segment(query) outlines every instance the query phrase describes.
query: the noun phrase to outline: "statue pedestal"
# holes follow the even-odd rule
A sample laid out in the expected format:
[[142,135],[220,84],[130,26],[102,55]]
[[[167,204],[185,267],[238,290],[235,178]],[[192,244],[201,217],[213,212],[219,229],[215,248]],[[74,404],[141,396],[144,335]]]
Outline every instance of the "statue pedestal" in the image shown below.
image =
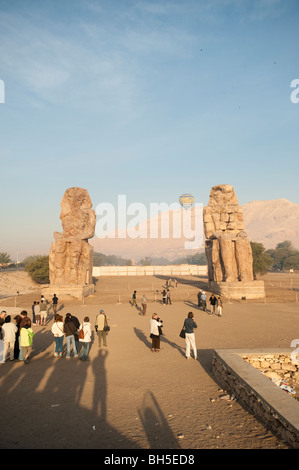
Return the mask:
[[224,282],[216,283],[213,281],[209,281],[208,286],[209,291],[210,291],[217,295],[220,295],[228,299],[237,300],[244,300],[261,299],[265,298],[264,281],[250,281],[244,282],[240,281],[232,282]]
[[45,288],[43,291],[45,297],[53,297],[54,293],[59,297],[71,296],[78,299],[89,296],[94,294],[94,284],[84,285],[83,286],[77,285],[64,285],[66,286],[58,285],[54,285],[50,284],[47,288],[47,293]]

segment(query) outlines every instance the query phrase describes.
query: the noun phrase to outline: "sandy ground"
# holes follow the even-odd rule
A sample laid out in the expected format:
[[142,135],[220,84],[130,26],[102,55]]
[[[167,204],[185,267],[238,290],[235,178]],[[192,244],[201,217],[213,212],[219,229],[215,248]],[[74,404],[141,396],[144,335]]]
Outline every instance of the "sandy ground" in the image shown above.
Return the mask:
[[[34,327],[35,332],[33,357],[29,365],[14,361],[0,365],[0,386],[1,398],[0,419],[5,433],[1,433],[0,447],[8,449],[175,449],[179,451],[186,449],[287,449],[286,445],[262,424],[237,401],[225,401],[220,398],[223,393],[211,374],[212,357],[214,348],[242,348],[289,347],[292,340],[299,336],[299,303],[295,301],[295,291],[290,291],[293,296],[283,303],[282,292],[289,293],[289,276],[266,278],[267,302],[225,303],[223,317],[211,316],[196,307],[196,295],[199,286],[206,287],[206,280],[189,278],[179,280],[178,288],[171,288],[173,304],[164,306],[159,301],[164,280],[150,277],[134,278],[103,278],[97,281],[97,292],[84,302],[61,298],[60,309],[62,316],[70,312],[82,319],[89,315],[92,325],[100,308],[105,308],[111,328],[108,338],[108,348],[99,348],[94,336],[89,361],[84,363],[74,357],[57,359],[53,357],[52,314],[46,327]],[[198,360],[185,360],[185,342],[178,335],[184,320],[190,310],[194,312],[198,327],[196,334]],[[165,321],[160,353],[151,353],[149,333],[149,319],[154,311]],[[2,299],[1,304],[11,310],[27,308],[31,315],[31,302],[40,296],[40,291],[10,299]],[[138,290],[138,302],[140,306],[141,293],[145,293],[150,300],[145,318],[139,315],[139,310],[128,303],[134,288]],[[275,302],[275,292],[280,302]]]

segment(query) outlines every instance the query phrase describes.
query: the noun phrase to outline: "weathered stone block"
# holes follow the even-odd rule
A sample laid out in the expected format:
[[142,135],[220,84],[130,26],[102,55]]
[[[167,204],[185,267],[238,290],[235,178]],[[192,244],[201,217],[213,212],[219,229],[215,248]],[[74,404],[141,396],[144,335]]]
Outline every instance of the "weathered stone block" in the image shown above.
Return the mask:
[[[227,292],[232,286],[235,293],[235,287],[231,283],[240,283],[237,295],[228,293],[228,298],[248,298],[252,299],[265,297],[264,284],[252,286],[254,281],[253,270],[253,262],[251,246],[244,229],[243,211],[238,204],[234,189],[231,185],[216,185],[211,190],[208,204],[203,211],[204,231],[207,239],[205,247],[208,265],[208,269],[209,289],[218,294],[226,296],[222,288]],[[240,290],[245,288],[242,294]],[[225,283],[229,283],[225,288]]]
[[54,232],[55,241],[52,243],[49,257],[50,285],[57,287],[72,286],[87,286],[92,285],[93,247],[88,243],[88,239],[94,236],[96,218],[95,211],[91,209],[92,205],[89,195],[86,189],[74,187],[66,190],[61,203],[61,209],[60,218],[62,222],[63,233]]

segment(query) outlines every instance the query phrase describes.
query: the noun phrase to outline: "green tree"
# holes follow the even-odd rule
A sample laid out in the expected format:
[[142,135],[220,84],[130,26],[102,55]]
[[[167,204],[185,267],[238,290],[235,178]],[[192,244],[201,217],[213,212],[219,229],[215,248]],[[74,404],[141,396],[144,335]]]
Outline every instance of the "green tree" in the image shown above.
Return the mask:
[[0,255],[0,266],[4,266],[10,263],[11,263],[11,259],[9,254],[5,252],[1,252]]
[[146,256],[145,258],[141,259],[139,263],[138,264],[142,266],[148,266],[152,265],[152,260],[151,258]]
[[188,256],[174,260],[173,264],[182,264],[201,265],[206,265],[207,263],[206,255],[205,252],[199,252],[192,255]]
[[287,269],[287,261],[290,257],[299,253],[298,250],[295,249],[290,241],[285,241],[278,244],[277,245],[275,249],[267,250],[266,254],[270,255],[274,262],[273,267],[279,270]]
[[23,259],[25,260],[22,261],[22,265],[23,265],[25,269],[26,267],[26,266],[40,257],[42,255],[31,255],[33,256],[29,256]]
[[250,242],[252,251],[253,261],[253,271],[254,277],[258,274],[259,274],[263,275],[267,273],[273,264],[273,260],[269,254],[265,251],[265,246],[261,243],[254,242]]
[[132,261],[128,259],[124,259],[115,255],[106,255],[102,253],[94,252],[93,257],[93,266],[130,266],[132,263]]
[[33,281],[34,281],[41,284],[48,283],[49,283],[49,256],[41,256],[29,263],[27,265],[25,269],[29,274]]
[[294,269],[299,270],[299,252],[296,253],[290,256],[285,260],[284,265],[284,269]]

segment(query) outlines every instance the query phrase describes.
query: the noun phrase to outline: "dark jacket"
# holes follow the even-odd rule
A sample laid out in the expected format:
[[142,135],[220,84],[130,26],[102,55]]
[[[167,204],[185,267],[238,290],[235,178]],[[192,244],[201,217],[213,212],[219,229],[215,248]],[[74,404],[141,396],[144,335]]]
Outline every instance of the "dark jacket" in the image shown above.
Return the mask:
[[191,334],[189,333],[193,333],[193,329],[198,327],[197,326],[197,325],[193,319],[188,317],[189,318],[186,318],[184,322],[185,332]]
[[77,330],[76,326],[75,325],[72,320],[69,321],[64,323],[64,333],[68,336],[74,335]]

